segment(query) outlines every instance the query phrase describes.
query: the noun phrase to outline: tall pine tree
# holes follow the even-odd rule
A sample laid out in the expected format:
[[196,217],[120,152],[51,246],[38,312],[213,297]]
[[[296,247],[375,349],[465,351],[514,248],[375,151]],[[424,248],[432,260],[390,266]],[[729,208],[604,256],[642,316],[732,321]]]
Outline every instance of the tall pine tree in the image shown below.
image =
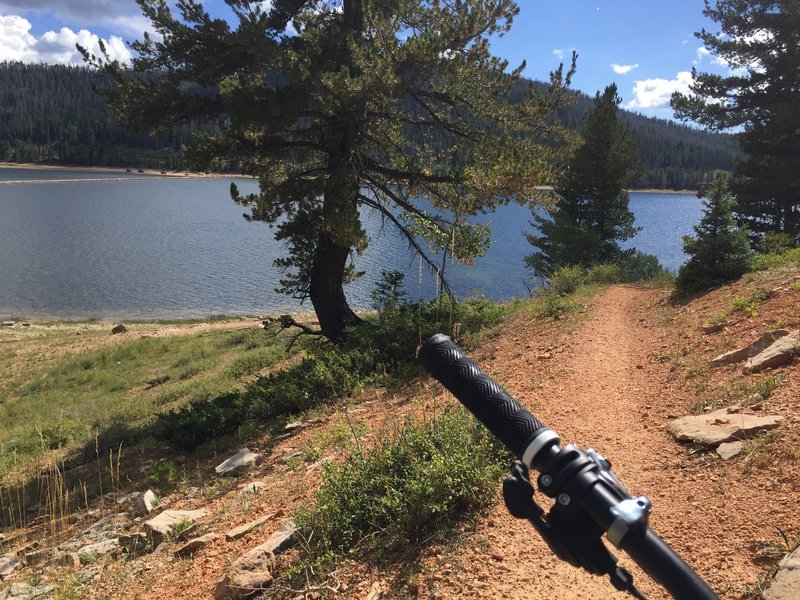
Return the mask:
[[259,178],[261,193],[243,197],[233,188],[233,199],[252,210],[248,217],[276,226],[276,238],[286,242],[289,254],[277,263],[287,271],[280,290],[300,299],[310,298],[325,336],[340,341],[347,325],[358,322],[345,297],[343,286],[354,274],[351,258],[369,243],[360,219],[363,206],[378,212],[405,235],[410,245],[435,267],[406,223],[423,221],[444,232],[461,231],[447,237],[475,240],[468,217],[510,201],[529,202],[536,186],[551,177],[560,133],[550,116],[564,94],[568,80],[558,68],[546,93],[527,85],[519,103],[507,101],[520,80],[523,66],[513,69],[490,53],[489,38],[506,33],[519,9],[512,0],[461,0],[454,2],[407,0],[226,0],[234,23],[211,17],[197,0],[179,0],[176,15],[163,0],[136,0],[160,37],[146,37],[132,46],[138,55],[131,68],[106,59],[84,56],[110,75],[115,85],[106,93],[113,111],[128,125],[151,132],[176,121],[223,122],[224,133],[195,141],[188,155],[197,167],[234,164]]
[[756,233],[774,231],[800,237],[800,92],[800,2],[796,0],[718,0],[713,7],[707,0],[705,14],[721,26],[719,34],[702,30],[697,35],[719,62],[730,66],[730,74],[726,76],[694,71],[690,95],[673,95],[673,106],[679,118],[694,120],[712,130],[739,129],[736,134],[747,157],[736,166],[735,173],[741,178],[731,186],[738,204],[737,214],[742,222]]
[[617,262],[633,252],[622,251],[618,243],[634,236],[637,230],[634,226],[634,217],[628,207],[629,199],[626,189],[632,178],[635,153],[631,133],[616,117],[620,101],[615,84],[611,84],[595,96],[593,109],[589,114],[583,127],[581,144],[558,179],[555,188],[558,203],[545,215],[534,213],[533,224],[541,234],[527,234],[528,241],[539,251],[525,258],[526,263],[537,275],[547,277],[562,266],[572,265],[587,267],[598,264]]

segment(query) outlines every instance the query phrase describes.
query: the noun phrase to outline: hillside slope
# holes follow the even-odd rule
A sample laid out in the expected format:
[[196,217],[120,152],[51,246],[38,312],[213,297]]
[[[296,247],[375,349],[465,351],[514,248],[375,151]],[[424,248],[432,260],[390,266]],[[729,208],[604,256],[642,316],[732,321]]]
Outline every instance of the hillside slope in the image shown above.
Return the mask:
[[[711,369],[707,361],[716,355],[749,342],[776,326],[800,329],[800,267],[756,273],[676,308],[667,302],[667,290],[620,286],[601,289],[581,312],[558,320],[539,320],[522,311],[485,339],[472,357],[567,442],[595,448],[612,460],[615,472],[634,495],[645,494],[653,501],[652,528],[660,534],[726,599],[742,598],[780,557],[778,527],[792,540],[800,534],[800,461],[800,365],[798,361],[764,374],[744,375],[740,364]],[[345,410],[312,415],[289,437],[274,439],[266,433],[254,435],[246,444],[265,457],[252,471],[237,479],[217,478],[213,468],[224,456],[169,457],[181,465],[182,484],[162,497],[157,509],[205,509],[192,535],[217,534],[217,539],[187,559],[172,555],[182,542],[169,541],[156,552],[132,558],[97,557],[81,567],[26,567],[14,573],[8,581],[74,582],[62,588],[62,598],[212,598],[217,581],[236,557],[261,543],[294,511],[311,505],[325,461],[342,459],[346,441],[356,433],[362,448],[369,447],[406,414],[432,415],[454,400],[426,378],[395,390],[361,393]],[[293,588],[280,581],[265,589],[263,598],[511,598],[556,597],[568,599],[624,598],[604,580],[590,576],[556,560],[528,524],[513,520],[498,500],[491,511],[452,536],[448,543],[429,545],[409,564],[344,561],[323,587]],[[780,429],[746,439],[744,453],[726,462],[700,446],[677,443],[665,429],[669,419],[742,402],[758,412],[782,415]],[[132,488],[145,489],[144,475],[160,455],[151,448],[128,451],[117,469],[124,474],[115,497]],[[112,499],[67,519],[70,533],[78,532],[117,509]],[[6,532],[5,549],[13,553],[33,537],[48,538],[46,521],[25,532]],[[665,598],[665,593],[633,567],[637,583],[648,598]],[[226,531],[265,516],[266,520],[236,540],[225,539]],[[278,561],[283,572],[298,556],[290,552]],[[702,333],[708,323],[725,323],[717,333]],[[130,533],[140,530],[141,519],[124,525]],[[75,573],[88,573],[84,584],[75,584]]]

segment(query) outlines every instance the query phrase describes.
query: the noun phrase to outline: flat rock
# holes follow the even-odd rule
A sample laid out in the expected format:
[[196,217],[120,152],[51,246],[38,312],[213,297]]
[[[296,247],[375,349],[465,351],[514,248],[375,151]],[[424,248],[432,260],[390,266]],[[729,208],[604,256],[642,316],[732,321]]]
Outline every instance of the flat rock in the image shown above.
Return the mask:
[[762,600],[796,600],[800,595],[800,549],[796,549],[781,561],[777,572],[771,584],[762,596]]
[[54,590],[54,586],[32,586],[28,584],[20,582],[15,582],[8,587],[0,591],[0,600],[37,600],[51,597]]
[[218,475],[227,476],[234,476],[239,475],[251,469],[257,462],[261,455],[254,453],[247,448],[243,448],[240,452],[232,456],[216,467],[215,471]]
[[133,516],[142,516],[149,515],[153,510],[157,502],[157,498],[154,492],[148,489],[148,490],[136,498],[129,512]]
[[783,417],[771,415],[761,416],[742,412],[740,407],[728,407],[701,415],[683,417],[669,422],[668,429],[678,441],[693,441],[712,446],[717,446],[722,443],[743,439],[749,434],[759,431],[777,428]]
[[296,539],[297,526],[293,518],[288,518],[283,520],[278,529],[259,547],[268,549],[272,553],[276,555],[282,552],[293,545]]
[[3,327],[13,327],[15,323],[14,321],[3,321],[2,324]]
[[707,335],[715,333],[722,331],[725,327],[727,323],[718,323],[701,326],[701,332]]
[[237,527],[227,532],[225,536],[228,541],[232,541],[241,538],[255,529],[270,519],[272,515],[265,516]]
[[741,362],[757,355],[770,346],[780,338],[790,334],[790,331],[786,329],[776,329],[765,333],[756,341],[744,347],[731,351],[725,353],[716,357],[709,362],[713,366],[717,366]]
[[81,563],[86,564],[91,562],[100,557],[107,555],[116,553],[120,546],[118,539],[110,539],[85,546],[77,551],[77,554]]
[[205,511],[201,509],[188,511],[182,510],[165,510],[153,519],[144,522],[143,527],[145,533],[155,547],[162,543],[171,533],[174,527],[180,523],[187,521],[193,523],[205,515]]
[[744,449],[744,444],[740,441],[735,441],[733,442],[726,442],[719,445],[716,450],[717,454],[724,460],[729,460],[739,455]]
[[7,577],[18,567],[23,563],[17,556],[8,554],[0,556],[0,580],[1,580]]
[[758,354],[748,360],[745,365],[745,373],[753,373],[762,371],[769,368],[774,368],[785,365],[791,362],[796,355],[800,354],[800,331],[795,331],[780,338]]
[[30,566],[39,564],[46,561],[50,559],[53,553],[52,548],[45,548],[37,550],[25,554],[25,563]]
[[55,550],[50,561],[52,566],[62,566],[77,569],[80,567],[80,558],[77,552],[64,552]]
[[192,556],[219,537],[213,533],[191,539],[175,551],[175,555],[183,558]]

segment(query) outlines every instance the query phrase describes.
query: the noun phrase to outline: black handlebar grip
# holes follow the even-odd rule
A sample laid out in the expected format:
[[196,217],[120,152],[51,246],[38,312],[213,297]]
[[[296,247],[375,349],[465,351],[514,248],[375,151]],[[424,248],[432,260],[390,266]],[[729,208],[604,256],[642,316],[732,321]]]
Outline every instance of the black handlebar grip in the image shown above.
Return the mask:
[[519,458],[538,434],[550,430],[524,408],[487,374],[464,354],[449,337],[443,334],[436,334],[422,344],[418,352],[418,361],[440,382],[486,427]]

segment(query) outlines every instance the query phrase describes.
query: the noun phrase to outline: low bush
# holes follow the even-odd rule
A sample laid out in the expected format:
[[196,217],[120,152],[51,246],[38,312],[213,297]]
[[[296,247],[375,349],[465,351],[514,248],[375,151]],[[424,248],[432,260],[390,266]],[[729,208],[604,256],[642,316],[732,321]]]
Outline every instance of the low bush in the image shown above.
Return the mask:
[[560,295],[568,295],[574,293],[585,281],[586,275],[579,265],[561,267],[555,271],[547,280],[547,289],[551,292]]
[[[434,301],[402,304],[384,312],[378,321],[369,321],[348,330],[345,342],[340,346],[327,343],[309,344],[304,358],[290,367],[259,378],[243,391],[229,391],[217,397],[196,401],[177,410],[159,415],[156,426],[156,436],[185,450],[192,450],[206,441],[236,432],[243,423],[256,419],[266,421],[283,415],[300,413],[319,405],[337,401],[350,395],[359,387],[370,384],[384,384],[418,371],[415,359],[416,348],[422,339],[443,330],[453,334],[456,322],[459,341],[468,343],[481,329],[497,322],[503,314],[503,308],[483,298],[470,299],[460,304],[445,299]],[[264,356],[253,354],[259,359],[253,364],[235,363],[243,372],[252,373],[256,366],[269,363],[275,356],[267,352]]]
[[482,426],[462,408],[451,410],[423,424],[407,420],[394,435],[380,436],[382,443],[365,455],[357,450],[342,463],[327,466],[314,510],[298,515],[299,525],[314,555],[345,554],[355,550],[371,554],[405,548],[446,530],[466,514],[491,504],[509,459],[507,454]]

